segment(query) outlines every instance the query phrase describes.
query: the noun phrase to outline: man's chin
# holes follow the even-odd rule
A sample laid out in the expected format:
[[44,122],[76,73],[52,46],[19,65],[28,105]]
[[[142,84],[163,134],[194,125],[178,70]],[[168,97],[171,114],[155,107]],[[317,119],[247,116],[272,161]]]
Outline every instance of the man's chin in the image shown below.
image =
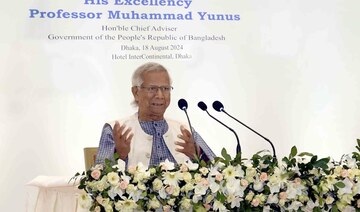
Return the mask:
[[153,108],[151,111],[152,114],[159,116],[163,116],[166,110],[167,109],[161,108]]

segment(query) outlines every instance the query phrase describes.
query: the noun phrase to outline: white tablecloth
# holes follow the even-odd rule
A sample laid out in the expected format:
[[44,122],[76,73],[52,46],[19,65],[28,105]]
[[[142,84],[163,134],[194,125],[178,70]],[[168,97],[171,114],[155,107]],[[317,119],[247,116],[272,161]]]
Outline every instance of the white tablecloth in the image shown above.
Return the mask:
[[27,184],[27,202],[26,207],[28,212],[82,212],[87,211],[78,206],[78,201],[77,199],[81,191],[77,189],[78,182],[70,181],[71,177],[65,176],[38,176],[28,183]]

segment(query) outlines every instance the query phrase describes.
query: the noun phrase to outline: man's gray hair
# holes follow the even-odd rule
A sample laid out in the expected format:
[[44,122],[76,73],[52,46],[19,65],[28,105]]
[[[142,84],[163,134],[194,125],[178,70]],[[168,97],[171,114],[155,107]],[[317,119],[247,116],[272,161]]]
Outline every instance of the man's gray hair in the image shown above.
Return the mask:
[[144,80],[143,81],[143,76],[145,73],[154,71],[155,72],[162,72],[162,71],[167,73],[169,77],[170,81],[170,86],[172,83],[172,81],[170,76],[166,68],[160,64],[158,63],[153,62],[149,62],[142,65],[135,70],[132,76],[132,87],[137,86],[141,86]]
[[[165,67],[158,63],[152,62],[148,62],[138,67],[134,72],[132,76],[132,87],[140,86],[142,85],[144,81],[143,77],[145,73],[150,72],[166,72],[169,77],[170,85],[172,85],[172,80],[170,76],[170,75]],[[135,107],[139,106],[138,105],[136,101],[134,99],[131,104]]]

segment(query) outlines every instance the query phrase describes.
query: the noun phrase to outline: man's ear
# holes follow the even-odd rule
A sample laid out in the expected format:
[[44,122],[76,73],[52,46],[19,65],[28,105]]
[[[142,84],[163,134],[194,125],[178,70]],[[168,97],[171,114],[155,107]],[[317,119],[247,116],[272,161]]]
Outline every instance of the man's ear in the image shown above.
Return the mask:
[[136,102],[137,102],[138,98],[138,92],[139,90],[137,86],[133,86],[131,89],[133,96]]

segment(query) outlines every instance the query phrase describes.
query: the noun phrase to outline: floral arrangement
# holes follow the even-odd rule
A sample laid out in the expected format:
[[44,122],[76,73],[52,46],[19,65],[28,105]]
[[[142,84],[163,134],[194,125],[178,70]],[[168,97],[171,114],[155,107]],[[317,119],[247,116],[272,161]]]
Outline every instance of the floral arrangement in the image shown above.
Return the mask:
[[114,165],[108,160],[102,165],[96,165],[81,175],[77,173],[74,177],[80,177],[78,188],[84,191],[79,198],[79,205],[91,211],[360,211],[360,139],[358,138],[356,147],[359,152],[354,152],[350,155],[344,155],[339,162],[333,161],[329,157],[320,159],[315,155],[306,152],[298,154],[296,146],[291,149],[289,156],[278,161],[267,152],[263,151],[259,152],[249,159],[242,159],[239,153],[233,160],[226,151],[222,149],[222,157],[218,157],[213,161],[207,163],[203,161],[188,161],[183,164],[176,164],[166,161],[155,167],[146,168],[141,163],[134,167],[129,167],[126,171],[124,162],[118,159],[118,164]]

